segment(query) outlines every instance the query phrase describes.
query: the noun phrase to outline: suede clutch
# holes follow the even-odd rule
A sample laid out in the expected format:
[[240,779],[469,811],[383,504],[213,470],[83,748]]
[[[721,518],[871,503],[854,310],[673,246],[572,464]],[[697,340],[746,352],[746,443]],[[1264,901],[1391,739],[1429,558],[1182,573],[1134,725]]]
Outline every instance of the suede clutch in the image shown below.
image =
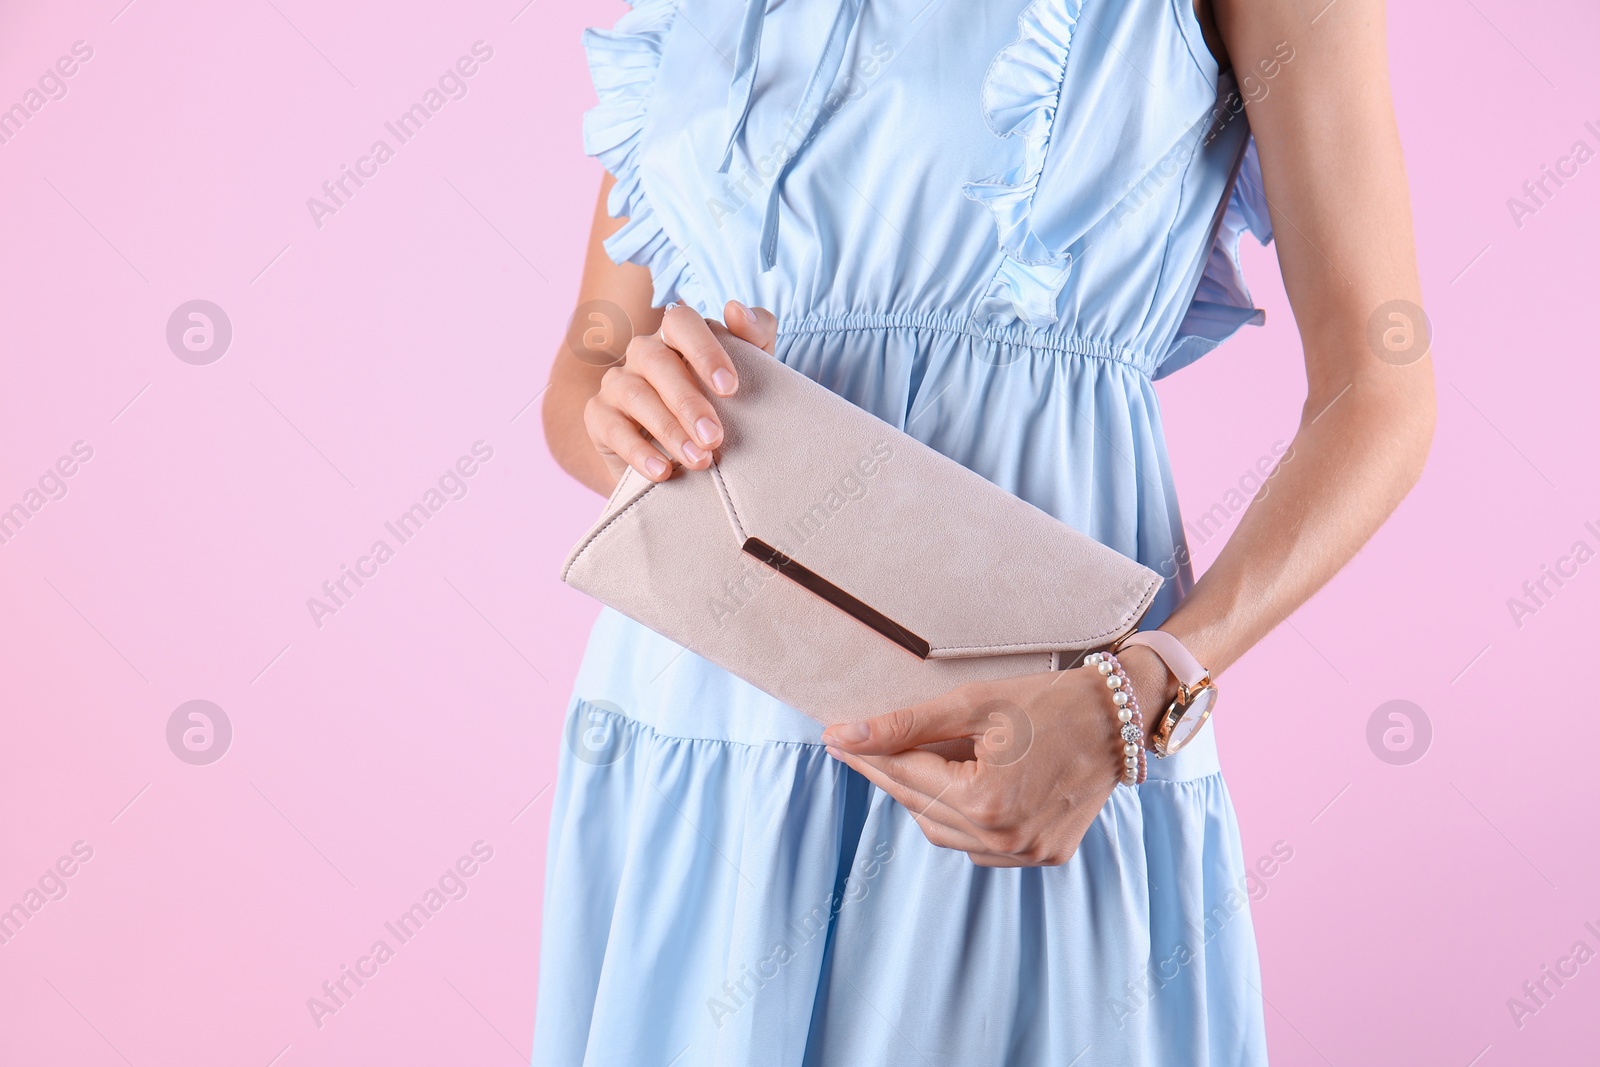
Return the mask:
[[724,441],[704,472],[677,468],[659,484],[627,470],[598,520],[573,549],[562,570],[563,580],[822,723],[856,721],[930,698],[966,682],[1063,669],[1135,628],[1163,581],[1158,574],[1050,516],[830,391],[752,345],[718,331],[739,376],[736,396],[711,399],[724,426]]

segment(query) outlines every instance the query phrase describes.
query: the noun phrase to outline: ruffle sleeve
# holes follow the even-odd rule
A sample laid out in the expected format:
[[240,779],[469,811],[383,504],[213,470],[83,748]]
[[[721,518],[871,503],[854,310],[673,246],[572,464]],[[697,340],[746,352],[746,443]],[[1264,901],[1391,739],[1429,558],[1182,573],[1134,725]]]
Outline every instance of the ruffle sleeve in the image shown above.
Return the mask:
[[1256,146],[1252,137],[1246,147],[1231,194],[1196,292],[1173,342],[1153,377],[1160,378],[1185,366],[1214,349],[1244,325],[1262,325],[1266,313],[1254,305],[1241,268],[1239,253],[1242,236],[1248,231],[1264,246],[1273,240],[1273,231],[1263,187]]
[[599,103],[583,115],[584,152],[597,158],[616,181],[606,204],[610,216],[629,220],[603,244],[613,262],[638,264],[651,270],[654,302],[657,307],[676,300],[700,308],[700,292],[688,259],[667,234],[644,190],[640,162],[641,146],[649,104],[667,36],[672,27],[678,6],[676,0],[638,0],[610,31],[587,29],[582,37]]

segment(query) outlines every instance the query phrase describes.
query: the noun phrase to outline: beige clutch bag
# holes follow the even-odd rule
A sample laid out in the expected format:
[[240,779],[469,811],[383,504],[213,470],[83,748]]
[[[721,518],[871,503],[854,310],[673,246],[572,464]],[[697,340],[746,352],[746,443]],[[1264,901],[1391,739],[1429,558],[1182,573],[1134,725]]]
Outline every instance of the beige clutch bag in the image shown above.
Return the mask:
[[933,697],[966,682],[1061,669],[1134,629],[1161,585],[1161,576],[1060,522],[737,338],[721,335],[739,376],[734,398],[711,398],[724,426],[724,441],[707,471],[676,470],[665,482],[653,483],[629,469],[597,522],[573,549],[562,570],[563,580],[822,723],[859,720]]

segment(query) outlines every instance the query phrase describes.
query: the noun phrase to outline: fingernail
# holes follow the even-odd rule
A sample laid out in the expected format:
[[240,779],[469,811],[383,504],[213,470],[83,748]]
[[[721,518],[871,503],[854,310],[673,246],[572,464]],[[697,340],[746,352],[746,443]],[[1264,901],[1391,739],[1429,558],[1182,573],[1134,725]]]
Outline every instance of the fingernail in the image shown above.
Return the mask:
[[719,368],[712,373],[712,383],[717,392],[724,395],[731,395],[736,387],[736,380],[733,374],[725,369]]
[[842,755],[841,751],[831,745],[825,746],[825,750],[828,755],[836,760],[841,759]]
[[685,458],[692,463],[698,463],[706,454],[702,451],[691,442],[685,442],[682,448]]
[[747,324],[753,324],[755,321],[755,317],[749,308],[741,302],[735,300],[729,302],[736,308]]
[[660,478],[667,473],[668,466],[660,457],[652,457],[647,459],[645,465],[648,472],[652,477]]
[[848,723],[831,728],[831,734],[836,740],[848,744],[860,743],[867,740],[870,735],[870,728],[864,723]]
[[708,446],[712,444],[718,432],[718,428],[715,422],[708,417],[702,417],[695,424],[697,433],[702,443]]

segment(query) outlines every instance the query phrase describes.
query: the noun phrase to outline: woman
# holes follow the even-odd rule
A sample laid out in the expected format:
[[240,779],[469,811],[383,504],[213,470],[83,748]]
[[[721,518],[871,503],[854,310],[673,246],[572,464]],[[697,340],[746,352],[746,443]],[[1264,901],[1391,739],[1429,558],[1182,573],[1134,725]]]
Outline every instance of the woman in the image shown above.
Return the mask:
[[[1164,593],[1147,618],[1216,677],[1336,573],[1386,518],[1418,477],[1433,433],[1432,387],[1402,162],[1388,88],[1381,2],[1135,0],[639,0],[614,30],[585,38],[601,103],[586,117],[586,146],[606,167],[579,307],[620,309],[636,332],[620,364],[580,345],[557,357],[543,411],[552,454],[579,481],[607,494],[628,465],[654,481],[707,467],[723,433],[708,399],[739,387],[709,319],[1040,508],[1165,575]],[[1257,1064],[1266,1061],[1259,978],[1240,843],[1210,724],[1127,788],[1117,724],[1098,665],[980,685],[852,727],[829,730],[608,609],[598,620],[576,687],[552,818],[534,1063],[555,1065],[744,1064]],[[1258,319],[1236,267],[1243,231],[1276,244],[1303,344],[1308,393],[1293,445],[1201,581],[1192,581],[1152,383]],[[1179,699],[1180,654],[1133,644],[1118,652],[1153,747],[1162,712]],[[1021,708],[1031,735],[1024,759],[984,710],[997,698]],[[951,762],[919,746],[965,737],[976,758]],[[1249,417],[1250,396],[1218,417]]]

